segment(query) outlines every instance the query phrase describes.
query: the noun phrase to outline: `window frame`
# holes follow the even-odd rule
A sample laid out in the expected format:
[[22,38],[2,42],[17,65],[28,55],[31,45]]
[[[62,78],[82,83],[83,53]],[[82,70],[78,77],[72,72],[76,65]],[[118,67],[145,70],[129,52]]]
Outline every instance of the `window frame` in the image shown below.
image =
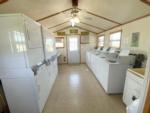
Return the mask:
[[[100,35],[99,37],[98,35],[97,42],[97,47],[104,47],[105,45],[105,35]],[[100,37],[104,37],[104,45],[103,46],[99,46],[99,41],[100,43],[99,39]]]
[[[113,48],[119,48],[117,49],[121,48],[122,36],[122,30],[118,30],[118,31],[111,32],[109,35],[109,46]],[[120,32],[121,34],[120,39],[120,43],[119,47],[113,47],[111,43],[112,42],[110,38],[111,35],[117,33]]]
[[[55,43],[56,49],[64,48],[65,46],[65,37],[55,37]],[[57,40],[58,39],[63,39],[63,47],[58,47],[56,46]]]

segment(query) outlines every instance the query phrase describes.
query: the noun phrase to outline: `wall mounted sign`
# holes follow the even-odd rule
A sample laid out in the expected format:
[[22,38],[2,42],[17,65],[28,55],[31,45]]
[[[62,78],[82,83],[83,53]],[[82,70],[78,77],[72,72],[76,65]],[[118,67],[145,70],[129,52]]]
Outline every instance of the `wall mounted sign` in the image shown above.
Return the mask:
[[60,36],[65,36],[67,34],[64,32],[57,32],[57,35]]
[[81,35],[80,39],[80,43],[83,44],[88,44],[89,42],[89,35]]
[[70,29],[70,34],[78,34],[78,29]]
[[132,33],[131,46],[132,47],[138,47],[139,45],[139,39],[140,33],[138,32],[134,32],[136,33]]
[[88,32],[84,31],[86,32],[81,32],[81,35],[89,35],[89,32]]

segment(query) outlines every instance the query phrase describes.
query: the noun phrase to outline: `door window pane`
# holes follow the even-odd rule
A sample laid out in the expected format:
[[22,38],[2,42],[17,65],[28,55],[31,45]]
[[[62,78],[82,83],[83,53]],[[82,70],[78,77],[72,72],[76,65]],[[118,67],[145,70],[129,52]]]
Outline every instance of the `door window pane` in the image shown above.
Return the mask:
[[78,39],[76,38],[70,38],[69,40],[69,44],[70,48],[69,46],[70,51],[77,51],[78,49]]

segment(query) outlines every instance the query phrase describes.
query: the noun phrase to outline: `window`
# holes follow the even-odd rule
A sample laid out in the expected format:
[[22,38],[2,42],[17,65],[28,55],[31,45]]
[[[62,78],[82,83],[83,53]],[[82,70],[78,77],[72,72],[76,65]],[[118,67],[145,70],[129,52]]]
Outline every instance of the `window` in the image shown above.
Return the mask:
[[103,47],[104,46],[104,42],[105,38],[104,36],[100,36],[99,38],[98,36],[98,47]]
[[120,31],[118,32],[117,32],[110,34],[110,47],[119,48],[120,48],[121,40],[121,33],[123,32]]
[[64,48],[64,37],[56,37],[56,48]]
[[55,41],[51,38],[47,38],[46,41],[46,50],[49,52],[53,52],[54,50],[54,45],[55,47],[54,42]]

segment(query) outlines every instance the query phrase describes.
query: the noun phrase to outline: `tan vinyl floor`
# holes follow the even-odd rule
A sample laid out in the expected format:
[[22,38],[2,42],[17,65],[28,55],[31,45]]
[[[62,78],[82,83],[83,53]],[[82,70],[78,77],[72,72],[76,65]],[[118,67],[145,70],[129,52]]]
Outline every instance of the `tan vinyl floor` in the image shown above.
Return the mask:
[[97,80],[95,78],[92,72],[88,69],[86,65],[82,64],[80,65],[60,65],[59,68],[59,74],[57,78],[51,93],[49,97],[46,105],[44,109],[43,113],[125,113],[125,107],[123,103],[122,102],[122,95],[107,95],[101,87]]

